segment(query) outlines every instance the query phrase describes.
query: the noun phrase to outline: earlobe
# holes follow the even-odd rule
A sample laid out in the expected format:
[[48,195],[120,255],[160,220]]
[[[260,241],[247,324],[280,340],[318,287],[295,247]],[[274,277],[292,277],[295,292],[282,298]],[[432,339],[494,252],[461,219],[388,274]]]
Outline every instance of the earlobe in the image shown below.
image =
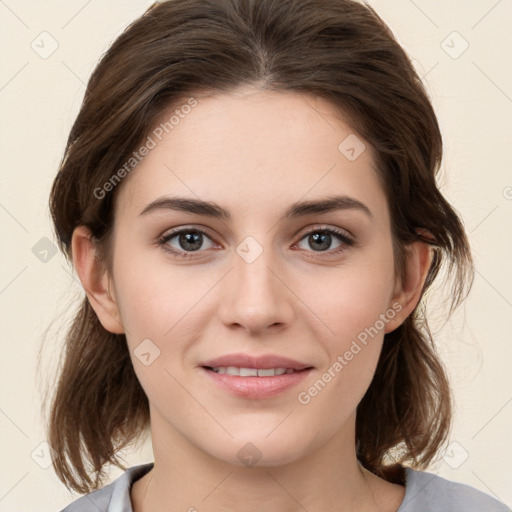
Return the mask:
[[79,226],[73,231],[72,242],[72,251],[73,263],[89,301],[104,328],[108,331],[117,334],[123,334],[124,330],[116,299],[112,291],[109,273],[101,268],[101,265],[96,256],[96,248],[89,229],[84,226]]
[[387,333],[392,331],[402,324],[415,308],[420,300],[426,279],[431,266],[433,254],[432,248],[428,243],[421,241],[417,241],[407,246],[406,251],[404,279],[402,281],[398,276],[394,295],[391,304],[399,304],[401,307],[394,307],[398,312],[394,318],[387,323],[385,331]]

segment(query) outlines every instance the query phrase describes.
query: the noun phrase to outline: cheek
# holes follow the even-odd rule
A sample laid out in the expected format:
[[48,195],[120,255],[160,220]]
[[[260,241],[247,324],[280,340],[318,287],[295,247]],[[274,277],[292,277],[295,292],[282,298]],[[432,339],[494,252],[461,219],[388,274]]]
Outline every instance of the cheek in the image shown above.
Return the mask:
[[339,348],[342,349],[361,333],[376,326],[378,330],[382,330],[381,315],[386,313],[391,306],[391,301],[394,289],[393,261],[392,256],[381,252],[381,258],[370,257],[348,266],[318,282],[316,286],[309,286],[308,301],[314,304],[313,311],[318,311],[323,321],[335,338]]
[[116,290],[117,301],[122,319],[127,331],[133,336],[154,337],[161,340],[172,334],[174,327],[195,314],[195,309],[200,300],[211,288],[210,279],[199,278],[197,271],[187,271],[187,267],[174,265],[161,258],[157,261],[149,259],[147,252],[140,255],[133,253],[127,258],[118,260],[115,274],[117,283]]
[[380,257],[367,254],[355,263],[340,270],[336,275],[336,279],[326,279],[311,290],[309,296],[315,303],[315,311],[321,312],[322,321],[328,329],[319,330],[315,335],[321,339],[328,356],[325,366],[321,368],[311,388],[305,390],[301,404],[310,400],[318,413],[336,403],[336,408],[332,413],[340,423],[345,420],[347,412],[355,409],[365,393],[373,378],[381,350],[386,323],[394,318],[395,312],[390,306],[394,282],[392,250],[390,246],[388,251],[379,251]]
[[390,289],[388,276],[372,273],[347,273],[339,283],[326,283],[320,296],[324,296],[323,303],[317,299],[317,311],[322,311],[322,321],[329,329],[319,329],[316,334],[327,354],[325,362],[308,386],[300,390],[301,394],[297,396],[299,403],[305,405],[311,417],[323,417],[328,410],[333,432],[347,420],[348,415],[354,411],[366,392],[373,378],[380,354],[384,335],[385,320],[391,320],[394,316],[394,310],[388,311]]
[[208,319],[208,313],[205,309],[207,303],[204,299],[212,287],[210,276],[206,274],[204,279],[195,273],[195,277],[183,267],[172,268],[168,262],[161,263],[149,262],[147,258],[139,258],[132,253],[129,260],[119,261],[116,269],[116,297],[126,334],[127,342],[135,371],[143,387],[149,394],[158,393],[158,385],[172,381],[171,374],[178,376],[182,368],[190,364],[189,351],[195,340],[199,339]]

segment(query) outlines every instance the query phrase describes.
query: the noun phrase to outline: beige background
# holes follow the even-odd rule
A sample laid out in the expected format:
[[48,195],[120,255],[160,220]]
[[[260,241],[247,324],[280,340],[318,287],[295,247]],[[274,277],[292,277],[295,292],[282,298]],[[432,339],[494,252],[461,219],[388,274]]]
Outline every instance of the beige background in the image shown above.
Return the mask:
[[[457,404],[456,418],[449,452],[430,470],[444,477],[472,485],[512,505],[512,479],[509,463],[512,457],[512,388],[511,384],[512,340],[512,273],[509,266],[512,259],[512,214],[511,131],[512,106],[511,33],[512,4],[511,0],[378,0],[371,2],[409,53],[426,83],[438,113],[446,148],[441,187],[462,216],[468,231],[475,255],[476,280],[465,306],[444,326],[438,321],[438,339],[443,358],[450,371]],[[43,332],[54,318],[58,320],[50,329],[45,369],[50,372],[59,353],[67,305],[83,293],[61,254],[46,253],[46,262],[35,256],[45,249],[43,237],[53,240],[47,205],[49,189],[59,163],[69,129],[79,107],[89,75],[101,54],[120,31],[151,3],[146,0],[74,0],[62,1],[9,0],[0,3],[0,27],[3,61],[0,74],[1,158],[0,222],[2,229],[2,263],[0,269],[0,298],[2,338],[0,414],[1,450],[0,511],[57,511],[77,497],[68,492],[53,473],[49,456],[39,410],[41,381],[36,377],[36,360]],[[126,453],[127,464],[133,465],[152,460],[151,448],[147,443],[140,452]],[[59,44],[52,55],[40,55],[53,45]],[[112,479],[122,473],[114,468]]]

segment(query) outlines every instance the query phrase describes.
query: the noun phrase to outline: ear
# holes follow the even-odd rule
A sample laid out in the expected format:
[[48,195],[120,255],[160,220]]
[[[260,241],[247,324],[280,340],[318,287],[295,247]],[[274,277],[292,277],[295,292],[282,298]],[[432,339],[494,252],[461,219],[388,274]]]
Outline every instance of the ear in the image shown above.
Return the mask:
[[433,253],[431,245],[422,241],[417,241],[410,244],[406,247],[405,260],[405,269],[403,282],[400,276],[397,276],[394,293],[390,306],[393,305],[393,310],[397,312],[394,318],[389,320],[386,324],[385,333],[391,332],[402,324],[415,308],[420,300],[426,278],[432,262]]
[[88,228],[84,226],[79,226],[73,231],[72,242],[72,251],[73,263],[89,301],[104,328],[110,332],[118,334],[123,334],[124,330],[118,306],[115,298],[111,294],[111,277],[106,269],[103,269],[101,263],[98,259],[95,243]]

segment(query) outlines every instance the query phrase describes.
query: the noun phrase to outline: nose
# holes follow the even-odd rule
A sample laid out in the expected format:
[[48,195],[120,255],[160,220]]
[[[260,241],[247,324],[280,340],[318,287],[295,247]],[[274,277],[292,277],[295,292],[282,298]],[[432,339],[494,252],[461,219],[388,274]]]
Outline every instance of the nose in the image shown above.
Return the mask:
[[283,268],[269,250],[265,250],[252,261],[241,256],[237,252],[233,258],[233,268],[224,279],[219,310],[220,317],[225,326],[232,328],[245,329],[248,334],[255,335],[263,333],[270,328],[275,329],[282,328],[292,323],[294,313],[293,304],[294,294],[287,284],[287,280]]

